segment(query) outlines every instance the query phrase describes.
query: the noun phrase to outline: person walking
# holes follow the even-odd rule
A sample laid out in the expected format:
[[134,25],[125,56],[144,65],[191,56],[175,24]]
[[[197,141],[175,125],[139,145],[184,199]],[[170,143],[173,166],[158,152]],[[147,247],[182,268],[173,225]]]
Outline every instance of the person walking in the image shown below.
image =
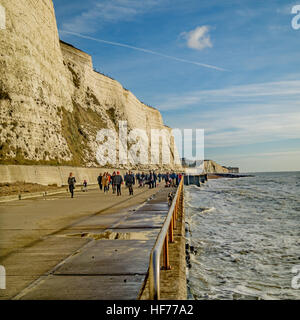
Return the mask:
[[171,183],[172,187],[176,187],[176,176],[175,172],[172,172],[171,176],[170,177],[172,181]]
[[82,189],[83,192],[87,192],[88,191],[87,186],[87,180],[84,180],[83,184]]
[[99,188],[102,192],[102,174],[100,173],[97,179],[99,187]]
[[141,176],[139,172],[138,172],[135,177],[137,182],[138,182],[138,187],[142,186],[141,185],[140,180],[141,182]]
[[150,170],[149,179],[149,189],[150,189],[154,187],[154,177],[152,172]]
[[111,181],[111,175],[107,172],[108,183],[107,186],[107,190],[108,192],[110,187]]
[[117,193],[116,192],[116,183],[115,182],[116,172],[113,172],[113,176],[112,174],[111,179],[113,194]]
[[169,173],[166,173],[165,177],[165,181],[166,185],[164,186],[169,187],[171,186],[171,179]]
[[122,176],[121,176],[119,171],[118,171],[114,178],[114,182],[116,186],[117,192],[117,196],[121,196],[121,184],[123,183],[123,179]]
[[182,173],[179,173],[178,176],[178,181],[180,184],[182,177]]
[[104,191],[105,194],[107,191],[107,194],[109,190],[108,187],[109,180],[107,175],[106,172],[103,176],[102,180]]
[[180,174],[176,173],[176,186],[180,185],[179,184],[179,175]]
[[129,189],[129,195],[133,195],[133,190],[134,180],[135,180],[133,175],[129,170],[129,172],[126,178],[126,184]]
[[158,175],[159,184],[160,183],[162,178],[162,174],[160,172]]
[[69,176],[68,181],[69,190],[71,194],[71,198],[74,198],[74,192],[76,180],[75,177],[74,178],[72,171]]
[[146,177],[144,173],[145,172],[142,172],[141,177],[141,186],[144,187],[145,183],[145,179]]
[[153,187],[155,187],[156,189],[157,185],[157,175],[153,170]]
[[139,173],[138,177],[138,181],[140,189],[142,186],[143,188],[144,176],[143,175]]

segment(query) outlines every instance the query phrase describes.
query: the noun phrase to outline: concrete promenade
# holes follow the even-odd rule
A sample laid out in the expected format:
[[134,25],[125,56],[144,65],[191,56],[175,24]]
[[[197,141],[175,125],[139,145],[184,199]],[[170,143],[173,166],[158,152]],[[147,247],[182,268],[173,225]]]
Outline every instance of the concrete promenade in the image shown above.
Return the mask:
[[74,199],[70,199],[66,194],[59,194],[43,198],[30,199],[10,202],[0,204],[0,264],[6,268],[6,290],[0,290],[0,299],[117,299],[124,299],[129,300],[138,298],[148,270],[149,256],[168,211],[167,194],[170,190],[161,186],[156,189],[136,188],[134,197],[129,197],[128,190],[123,187],[123,193],[121,197],[113,196],[111,189],[109,194],[105,195],[99,190],[91,190],[87,193],[77,192]]

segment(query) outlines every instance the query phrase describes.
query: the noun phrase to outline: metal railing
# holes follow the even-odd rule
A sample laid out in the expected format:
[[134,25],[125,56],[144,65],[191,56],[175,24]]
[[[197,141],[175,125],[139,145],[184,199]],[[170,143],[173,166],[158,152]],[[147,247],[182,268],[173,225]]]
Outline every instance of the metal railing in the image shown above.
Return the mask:
[[170,270],[171,268],[169,261],[169,243],[174,243],[174,231],[178,217],[178,212],[181,202],[183,199],[183,192],[182,194],[184,178],[182,177],[175,196],[164,223],[162,228],[159,234],[153,249],[152,249],[150,257],[149,274],[149,284],[150,296],[149,296],[151,300],[160,300],[160,272],[161,268],[160,263],[160,259],[162,250],[163,248],[163,270]]

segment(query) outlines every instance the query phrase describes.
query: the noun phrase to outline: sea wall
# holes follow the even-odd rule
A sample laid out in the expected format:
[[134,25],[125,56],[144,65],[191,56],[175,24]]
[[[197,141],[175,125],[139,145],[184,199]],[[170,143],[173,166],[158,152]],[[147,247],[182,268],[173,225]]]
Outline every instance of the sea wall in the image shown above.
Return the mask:
[[[87,180],[88,184],[97,184],[97,178],[100,173],[106,172],[106,169],[102,168],[68,167],[70,166],[45,166],[41,165],[37,166],[32,165],[0,165],[0,183],[13,183],[18,182],[35,183],[46,186],[55,184],[59,186],[67,185],[67,181],[70,171],[76,177],[77,183],[81,183],[85,180]],[[125,170],[120,170],[121,174],[125,174]]]
[[[111,172],[116,171],[120,171],[122,175],[126,173],[126,169],[118,168],[101,168],[93,167],[93,168],[69,166],[58,166],[36,165],[0,165],[0,183],[13,183],[20,182],[31,183],[35,183],[48,186],[49,185],[56,184],[59,186],[66,185],[69,174],[71,171],[77,179],[78,183],[82,183],[84,179],[87,180],[89,184],[97,184],[97,178],[99,174],[107,171]],[[220,165],[207,167],[210,170],[221,170]],[[220,171],[212,171],[212,173],[223,173]]]
[[[92,167],[99,165],[96,158],[97,149],[101,144],[96,138],[97,132],[102,129],[118,129],[119,120],[128,121],[128,133],[132,132],[136,129],[144,129],[147,133],[147,138],[140,140],[145,144],[150,141],[150,129],[164,129],[170,132],[170,128],[166,127],[159,111],[140,102],[131,92],[127,90],[117,81],[94,71],[91,55],[59,40],[55,14],[52,0],[34,1],[1,0],[1,5],[5,8],[6,16],[6,29],[0,30],[0,45],[1,49],[0,62],[0,164],[7,164],[66,165]],[[137,166],[130,163],[123,165],[124,168],[161,168],[172,169],[172,161],[170,165]],[[131,147],[137,142],[133,138],[128,142],[129,154],[136,152]],[[172,143],[167,146],[172,149],[170,154],[174,153]]]

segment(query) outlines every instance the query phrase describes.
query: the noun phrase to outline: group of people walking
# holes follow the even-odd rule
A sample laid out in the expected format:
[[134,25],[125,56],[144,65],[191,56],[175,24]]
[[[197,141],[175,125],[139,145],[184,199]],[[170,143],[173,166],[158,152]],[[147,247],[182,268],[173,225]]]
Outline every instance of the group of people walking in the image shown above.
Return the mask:
[[115,172],[114,171],[112,175],[107,172],[102,175],[102,173],[100,173],[97,179],[98,181],[99,189],[102,190],[104,189],[104,193],[108,192],[111,184],[112,188],[113,194],[117,193],[117,196],[121,196],[121,186],[125,183],[129,190],[129,195],[133,195],[133,186],[135,183],[135,179],[134,175],[130,172],[125,175],[124,178],[121,176],[119,171]]
[[136,178],[138,182],[138,186],[141,187],[143,187],[148,184],[149,188],[156,188],[157,186],[157,181],[159,176],[161,176],[160,172],[158,175],[153,171],[149,171],[149,173],[145,174],[144,172],[136,174]]
[[177,187],[179,184],[181,180],[183,175],[181,173],[177,173],[173,172],[172,173],[168,173],[163,176],[164,181],[165,179],[166,187]]
[[[148,185],[149,189],[156,188],[161,181],[165,181],[165,187],[174,187],[178,186],[180,181],[183,178],[181,173],[178,174],[174,172],[170,173],[169,172],[164,174],[160,173],[157,174],[155,171],[149,171],[149,173],[139,172],[135,174],[130,171],[123,176],[118,171],[111,174],[108,172],[100,173],[97,179],[99,187],[99,189],[105,193],[109,192],[111,185],[113,194],[117,194],[117,196],[121,196],[122,192],[122,186],[124,182],[129,191],[129,195],[133,195],[133,187],[137,181],[139,189]],[[74,196],[74,192],[76,181],[76,179],[71,172],[68,179],[69,190],[71,194],[71,198],[75,197]],[[87,182],[88,181],[84,180],[84,190],[87,191]]]

